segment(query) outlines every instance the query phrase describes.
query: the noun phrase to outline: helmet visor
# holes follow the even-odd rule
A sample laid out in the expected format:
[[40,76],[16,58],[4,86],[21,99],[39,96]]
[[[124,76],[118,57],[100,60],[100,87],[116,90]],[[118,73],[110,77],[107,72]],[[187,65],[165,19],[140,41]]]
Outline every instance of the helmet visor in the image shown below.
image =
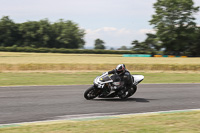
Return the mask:
[[117,74],[122,74],[123,72],[122,68],[121,70],[117,70]]

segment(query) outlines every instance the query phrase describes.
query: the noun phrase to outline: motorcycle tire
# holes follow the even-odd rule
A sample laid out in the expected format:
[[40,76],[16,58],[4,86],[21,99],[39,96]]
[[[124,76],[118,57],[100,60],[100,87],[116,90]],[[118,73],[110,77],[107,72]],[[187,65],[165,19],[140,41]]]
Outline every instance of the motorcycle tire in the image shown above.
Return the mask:
[[135,85],[133,85],[130,90],[129,89],[126,93],[125,91],[125,94],[121,94],[117,96],[121,99],[126,99],[134,94],[137,90],[137,86]]
[[100,93],[99,89],[98,91],[94,86],[92,86],[86,90],[84,94],[85,99],[90,100],[96,98]]
[[120,99],[124,99],[128,98],[128,91],[127,91],[123,93],[119,93],[118,96]]
[[133,85],[129,91],[128,97],[132,96],[134,93],[135,95],[135,93],[137,90],[137,86],[135,85]]

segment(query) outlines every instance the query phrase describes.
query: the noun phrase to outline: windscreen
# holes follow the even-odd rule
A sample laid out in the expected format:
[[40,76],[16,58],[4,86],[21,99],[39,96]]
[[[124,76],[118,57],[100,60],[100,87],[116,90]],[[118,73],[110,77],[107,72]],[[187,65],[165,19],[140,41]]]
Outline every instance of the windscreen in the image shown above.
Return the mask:
[[108,76],[105,76],[101,78],[100,79],[101,82],[105,82],[110,80],[112,79]]

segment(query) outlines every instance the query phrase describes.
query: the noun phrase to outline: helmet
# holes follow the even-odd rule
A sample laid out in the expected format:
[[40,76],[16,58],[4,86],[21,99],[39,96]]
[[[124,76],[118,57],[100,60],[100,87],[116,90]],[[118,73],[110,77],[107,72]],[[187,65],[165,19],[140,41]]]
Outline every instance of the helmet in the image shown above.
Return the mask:
[[117,74],[121,75],[122,74],[125,72],[126,68],[124,64],[119,64],[116,68],[116,70]]

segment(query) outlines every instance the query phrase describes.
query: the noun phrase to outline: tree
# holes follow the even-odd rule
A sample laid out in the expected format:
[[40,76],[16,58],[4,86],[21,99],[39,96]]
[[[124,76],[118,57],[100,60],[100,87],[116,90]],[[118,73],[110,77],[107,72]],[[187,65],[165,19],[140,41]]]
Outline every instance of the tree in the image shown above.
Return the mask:
[[162,48],[161,43],[159,43],[157,36],[153,34],[147,33],[146,36],[147,34],[147,38],[144,40],[146,41],[140,42],[137,40],[133,41],[132,43],[133,47],[132,50],[136,51],[147,52],[151,52],[153,53],[160,50]]
[[199,27],[197,28],[196,28],[195,32],[194,41],[190,43],[190,46],[187,51],[189,54],[190,55],[200,57],[200,27]]
[[51,26],[50,22],[46,19],[44,20],[40,20],[39,22],[35,21],[31,21],[20,24],[19,28],[19,32],[21,35],[22,36],[21,43],[19,43],[19,46],[29,46],[38,48],[39,47],[51,47],[48,45],[51,45],[51,37],[52,39],[51,32],[52,34]]
[[157,0],[157,1],[154,5],[155,10],[156,14],[153,15],[151,20],[150,21],[150,25],[155,25],[154,28],[157,32],[156,35],[161,42],[165,49],[165,52],[169,54],[176,54],[178,55],[185,51],[190,47],[189,45],[193,40],[194,42],[193,38],[195,31],[196,25],[194,21],[195,19],[192,14],[196,13],[199,9],[199,7],[194,7],[194,4],[192,0]]
[[110,49],[111,50],[115,50],[112,46]]
[[0,20],[0,46],[6,46],[4,47],[15,45],[15,43],[16,43],[19,36],[18,31],[18,25],[13,22],[8,16],[3,16]]
[[200,57],[200,26],[197,31],[197,36],[196,41],[194,47],[194,52],[192,54],[196,56]]
[[122,47],[118,48],[118,50],[130,50],[125,46],[120,46]]
[[94,49],[105,49],[105,45],[104,47],[105,42],[102,40],[98,38],[98,39],[95,40],[95,42],[94,47],[95,45]]
[[57,22],[52,25],[55,36],[55,46],[58,48],[83,48],[83,47],[85,44],[85,42],[83,38],[85,34],[84,31],[85,30],[80,29],[77,24],[76,24],[71,21],[65,21],[61,19],[60,18],[59,22]]
[[73,48],[71,49],[79,48],[83,48],[83,47],[85,43],[84,38],[83,40],[85,34],[84,30],[79,28],[79,26],[75,23],[71,21],[66,21],[62,20],[62,19],[55,23],[51,24],[48,20],[49,19],[45,19],[38,21],[30,21],[22,23],[17,24],[12,21],[8,16],[5,16],[0,19],[0,46],[6,47],[9,46],[16,46],[25,47],[23,46],[33,47],[40,48],[38,47],[59,48]]
[[131,43],[133,46],[132,50],[140,52],[147,52],[151,50],[151,49],[148,44],[147,44],[144,42],[140,42],[137,40],[135,40]]
[[152,50],[153,51],[160,51],[162,47],[162,45],[159,41],[157,36],[155,34],[147,33],[147,35],[146,33],[147,37],[145,41],[144,41]]
[[139,41],[137,40],[135,40],[131,43],[133,46],[132,50],[136,51],[140,51],[144,48],[143,47]]

